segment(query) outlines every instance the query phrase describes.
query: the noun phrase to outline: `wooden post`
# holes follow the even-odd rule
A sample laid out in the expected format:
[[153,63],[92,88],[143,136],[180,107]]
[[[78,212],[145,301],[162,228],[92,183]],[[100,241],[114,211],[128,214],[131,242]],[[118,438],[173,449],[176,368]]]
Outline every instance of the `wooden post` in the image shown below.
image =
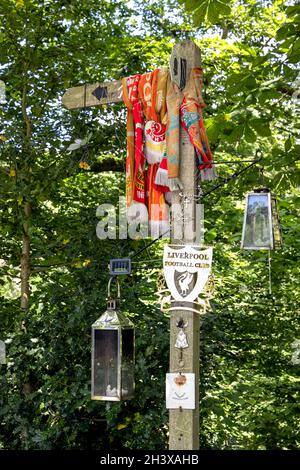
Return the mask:
[[[199,314],[180,309],[179,305],[179,310],[172,313],[170,325],[170,372],[189,372],[195,374],[195,394],[196,408],[192,410],[170,410],[169,439],[169,449],[174,450],[195,450],[199,448]],[[172,242],[191,244],[195,243],[195,223],[196,205],[195,201],[196,187],[195,177],[196,173],[194,148],[190,142],[187,134],[184,129],[180,129],[180,179],[184,189],[172,193],[172,233],[177,233],[172,238]],[[75,109],[122,101],[120,81],[99,83],[68,89],[62,99],[63,104],[69,109]],[[183,89],[190,74],[191,68],[200,67],[201,63],[200,50],[192,41],[186,41],[176,45],[173,49],[170,61],[170,71],[173,82]],[[174,348],[178,331],[176,323],[182,318],[187,325],[185,332],[187,336],[189,347],[182,350],[182,358],[179,350]],[[193,220],[193,225],[189,221],[183,224],[182,215]],[[181,209],[184,205],[184,215]]]
[[[180,409],[171,409],[169,413],[169,450],[199,450],[199,329],[200,325],[199,314],[191,311],[181,310],[179,305],[178,310],[171,312],[170,325],[170,372],[195,373],[195,398],[196,406],[194,410]],[[180,179],[183,186],[182,190],[174,194],[171,204],[177,208],[173,217],[173,234],[183,216],[185,222],[182,222],[179,230],[182,234],[181,240],[172,237],[172,243],[195,244],[196,219],[196,204],[195,200],[196,190],[196,174],[195,151],[185,130],[181,127],[180,132]],[[192,68],[201,66],[200,50],[192,41],[186,41],[175,46],[172,53],[170,63],[170,69],[172,80],[182,89],[189,77]],[[185,331],[189,347],[181,350],[174,348],[178,331],[177,323],[182,319],[186,326]],[[177,209],[182,206],[182,210]]]

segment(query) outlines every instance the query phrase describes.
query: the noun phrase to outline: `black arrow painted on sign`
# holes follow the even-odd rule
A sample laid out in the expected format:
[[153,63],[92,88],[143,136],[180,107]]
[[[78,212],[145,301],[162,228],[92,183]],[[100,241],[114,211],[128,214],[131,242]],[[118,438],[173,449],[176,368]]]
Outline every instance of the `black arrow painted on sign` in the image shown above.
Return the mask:
[[92,93],[99,101],[104,98],[107,98],[108,96],[107,87],[104,87],[98,86]]

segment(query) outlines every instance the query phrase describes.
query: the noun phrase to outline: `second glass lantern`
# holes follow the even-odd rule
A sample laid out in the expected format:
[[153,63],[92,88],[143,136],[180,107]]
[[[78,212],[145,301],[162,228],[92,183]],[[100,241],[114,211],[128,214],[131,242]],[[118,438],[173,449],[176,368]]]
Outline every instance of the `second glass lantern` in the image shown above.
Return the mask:
[[258,189],[246,195],[246,202],[241,248],[253,250],[272,250],[281,247],[282,244],[281,233],[277,208],[276,197],[272,195],[268,189],[264,188],[262,189]]

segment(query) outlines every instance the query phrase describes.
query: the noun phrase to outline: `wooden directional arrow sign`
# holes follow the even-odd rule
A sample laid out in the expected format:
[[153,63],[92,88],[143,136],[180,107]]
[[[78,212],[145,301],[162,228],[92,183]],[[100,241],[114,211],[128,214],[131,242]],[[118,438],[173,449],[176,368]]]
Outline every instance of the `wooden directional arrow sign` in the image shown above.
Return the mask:
[[86,107],[92,107],[108,103],[119,102],[123,102],[122,95],[122,86],[121,81],[113,81],[109,82],[97,83],[91,85],[87,85],[79,86],[67,89],[65,93],[62,98],[62,102],[64,106],[68,109],[74,109]]

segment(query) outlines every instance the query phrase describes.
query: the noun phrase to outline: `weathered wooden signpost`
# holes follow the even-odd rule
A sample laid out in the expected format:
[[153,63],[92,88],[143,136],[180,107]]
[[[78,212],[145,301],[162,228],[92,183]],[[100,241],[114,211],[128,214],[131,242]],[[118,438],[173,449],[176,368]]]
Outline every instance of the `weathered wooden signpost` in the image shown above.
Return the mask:
[[[189,303],[189,308],[185,307],[188,303],[179,301],[171,313],[170,330],[170,371],[194,376],[192,384],[194,388],[195,405],[194,409],[185,409],[183,406],[175,409],[170,409],[169,434],[169,449],[174,450],[195,450],[199,448],[199,313],[197,313],[198,306],[193,301]],[[172,243],[192,245],[196,242],[196,167],[194,146],[190,142],[188,135],[181,126],[179,137],[180,167],[180,179],[183,187],[178,191],[172,192]],[[106,83],[98,83],[68,89],[61,100],[68,109],[97,106],[110,103],[122,102],[122,85],[120,80]],[[174,46],[170,62],[170,73],[173,82],[177,83],[180,89],[184,88],[191,69],[201,66],[200,50],[192,41],[186,41]],[[181,334],[183,342],[178,347]],[[184,215],[181,211],[184,206]]]

